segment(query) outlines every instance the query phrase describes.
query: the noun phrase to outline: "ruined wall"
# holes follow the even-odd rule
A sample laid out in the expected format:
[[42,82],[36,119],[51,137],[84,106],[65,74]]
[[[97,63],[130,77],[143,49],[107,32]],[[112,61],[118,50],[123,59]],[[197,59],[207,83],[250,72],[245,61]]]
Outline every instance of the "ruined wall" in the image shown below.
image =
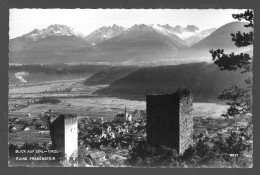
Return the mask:
[[68,159],[72,154],[72,153],[78,149],[78,132],[77,116],[71,115],[66,115],[65,120],[65,152]]
[[52,147],[65,154],[66,154],[67,158],[68,159],[69,159],[73,152],[77,150],[78,148],[78,133],[77,131],[78,127],[77,120],[77,116],[73,115],[62,115],[64,114],[56,115],[58,114],[50,116],[49,120],[50,134],[52,142]]
[[179,90],[172,94],[164,94],[146,95],[146,103],[147,117],[146,121],[147,139],[148,143],[155,145],[165,145],[174,148],[178,153],[182,154],[193,142],[192,136],[193,132],[192,106],[192,97],[189,91],[185,90]]
[[185,95],[181,95],[180,98],[180,118],[179,123],[180,121],[180,148],[179,153],[182,154],[183,154],[185,150],[190,146],[188,145],[193,145],[193,119],[192,115],[193,107],[193,99],[191,95],[189,94]]
[[147,142],[153,145],[165,145],[174,148],[177,152],[179,149],[179,110],[178,95],[176,94],[167,94],[163,95],[147,95],[146,99],[147,109],[147,121],[146,119],[147,125]]
[[64,153],[65,151],[64,127],[64,118],[63,116],[59,116],[53,115],[54,116],[50,116],[49,121],[50,137],[51,135],[52,145],[53,149],[57,149],[59,151]]

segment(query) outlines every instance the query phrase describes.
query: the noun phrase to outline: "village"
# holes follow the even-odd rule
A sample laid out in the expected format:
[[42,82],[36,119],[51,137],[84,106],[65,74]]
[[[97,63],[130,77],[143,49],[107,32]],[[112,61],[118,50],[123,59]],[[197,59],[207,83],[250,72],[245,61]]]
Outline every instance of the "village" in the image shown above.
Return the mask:
[[[81,156],[84,160],[83,165],[75,164],[75,166],[126,166],[125,162],[130,156],[133,148],[141,142],[147,142],[147,110],[144,102],[132,102],[120,99],[110,98],[105,99],[97,106],[91,107],[87,107],[89,111],[86,114],[86,104],[94,102],[97,98],[80,98],[80,103],[71,99],[58,98],[56,97],[32,96],[33,94],[28,95],[34,98],[14,99],[10,99],[9,112],[9,143],[20,147],[27,143],[31,144],[36,143],[46,149],[50,149],[52,145],[48,119],[48,115],[56,115],[60,113],[67,114],[70,112],[77,116],[78,136],[77,134],[78,141],[77,145],[78,149],[78,153],[73,157]],[[212,148],[216,142],[228,138],[232,132],[240,133],[243,128],[248,127],[242,142],[249,146],[245,153],[246,156],[252,158],[252,147],[253,143],[252,130],[252,116],[248,115],[237,118],[228,118],[220,117],[221,113],[224,109],[220,104],[217,109],[215,104],[205,104],[193,103],[193,114],[188,114],[193,117],[192,132],[193,146],[200,140],[203,140],[205,144]],[[37,94],[52,93],[48,89]],[[55,89],[55,94],[62,89],[72,89],[64,87],[59,89]],[[81,87],[76,91],[73,89],[77,94]],[[95,108],[95,111],[90,111]]]
[[[123,166],[126,159],[129,158],[129,153],[134,145],[141,141],[146,140],[146,120],[144,119],[130,120],[130,121],[122,117],[118,120],[108,122],[104,122],[100,120],[86,118],[79,121],[79,149],[81,149],[83,154],[87,160],[89,164],[86,166],[111,166],[111,162],[117,163],[115,165],[119,165]],[[195,118],[193,140],[194,138],[194,144],[198,142],[202,138],[211,148],[217,140],[222,140],[226,138],[233,132],[241,132],[241,128],[245,128],[249,121],[240,121],[233,125],[228,124],[231,121],[222,120],[199,118]],[[252,138],[252,127],[246,131],[250,133],[245,134],[244,141],[248,146],[248,150],[244,152],[247,157],[252,157],[252,149],[253,145]],[[250,135],[250,137],[246,136]]]
[[[109,120],[104,118],[82,117],[78,118],[78,152],[76,157],[81,156],[84,160],[82,165],[75,164],[74,166],[125,166],[125,162],[129,157],[133,147],[140,142],[147,140],[146,127],[146,112],[143,110],[136,110],[127,112],[125,107],[125,112],[117,114],[114,118]],[[215,119],[195,116],[193,119],[194,124],[193,129],[193,138],[194,144],[203,139],[211,148],[216,141],[225,139],[233,132],[241,132],[241,129],[246,127],[251,122],[251,116],[249,115],[245,117],[237,119]],[[28,122],[20,118],[9,118],[9,134],[18,135],[20,132],[26,134],[36,130],[38,134],[38,137],[46,137],[42,141],[42,145],[49,149],[52,144],[50,138],[50,133],[48,123],[43,117]],[[252,126],[250,126],[246,133],[243,141],[249,146],[246,152],[245,150],[245,155],[252,158],[252,148],[253,144],[252,137]],[[51,110],[45,113],[45,117],[55,112]],[[26,139],[29,143],[30,141],[26,135]],[[34,142],[33,137],[31,142]]]
[[[129,156],[129,151],[134,143],[143,140],[145,140],[146,136],[145,127],[145,112],[142,110],[136,110],[131,113],[121,113],[115,116],[114,119],[110,120],[103,121],[103,118],[97,118],[97,119],[89,117],[79,118],[78,121],[78,140],[79,152],[83,153],[85,158],[90,158],[88,166],[92,166],[101,165],[105,163],[108,163],[108,159],[113,159],[110,161],[121,161],[123,166],[123,161]],[[44,115],[44,116],[37,119],[34,119],[30,122],[17,117],[9,118],[9,137],[21,137],[22,135],[26,135],[26,139],[23,140],[33,143],[34,142],[38,142],[37,137],[50,137],[49,125],[46,120],[48,116],[55,112],[49,109]],[[50,138],[42,140],[47,142],[40,143],[48,149],[52,144]],[[36,133],[30,140],[27,135],[33,132]]]
[[135,144],[146,139],[146,124],[145,119],[138,118],[140,119],[133,120],[126,115],[123,117],[121,114],[120,117],[116,116],[114,121],[109,121],[105,122],[100,119],[99,120],[93,119],[85,118],[79,121],[79,148],[82,152],[84,157],[91,159],[86,162],[94,162],[89,165],[99,165],[107,164],[110,162],[117,161],[118,164],[120,161],[122,166],[124,161],[128,158],[129,154],[134,144]]

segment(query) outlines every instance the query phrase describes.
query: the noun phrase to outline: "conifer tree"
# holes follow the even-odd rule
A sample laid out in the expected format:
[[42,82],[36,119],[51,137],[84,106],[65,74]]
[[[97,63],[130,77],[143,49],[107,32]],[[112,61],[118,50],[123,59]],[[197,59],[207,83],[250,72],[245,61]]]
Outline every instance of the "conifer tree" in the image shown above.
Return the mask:
[[[218,49],[216,50],[210,50],[214,62],[221,70],[236,71],[240,70],[242,74],[243,73],[247,73],[248,77],[245,79],[246,87],[239,87],[234,85],[227,89],[224,89],[220,94],[218,98],[224,100],[228,100],[227,104],[230,106],[226,114],[222,114],[222,116],[227,117],[237,117],[248,113],[252,113],[252,85],[253,81],[251,71],[252,71],[253,59],[250,55],[245,53],[235,54],[233,52],[229,54],[225,54],[223,49]],[[249,46],[253,44],[253,31],[247,33],[238,31],[236,34],[231,33],[232,40],[237,47],[245,47]],[[237,14],[232,14],[233,18],[239,20],[239,21],[244,20],[248,22],[244,27],[253,28],[253,10],[249,9],[243,13]]]

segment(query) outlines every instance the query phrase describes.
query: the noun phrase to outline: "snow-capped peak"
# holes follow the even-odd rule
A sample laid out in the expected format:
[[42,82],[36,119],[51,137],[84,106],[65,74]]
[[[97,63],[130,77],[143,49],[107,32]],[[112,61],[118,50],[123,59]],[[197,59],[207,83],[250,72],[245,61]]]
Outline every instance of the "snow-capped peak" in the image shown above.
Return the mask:
[[185,29],[187,32],[195,32],[200,29],[196,26],[194,25],[187,25]]
[[101,42],[111,38],[117,35],[126,30],[126,29],[122,27],[115,24],[111,26],[103,26],[100,28],[94,31],[85,37],[88,40],[93,44],[97,44]]
[[153,25],[150,25],[153,29],[160,33],[165,34],[163,35],[168,35],[172,33],[167,29],[157,24],[158,25],[151,24]]
[[37,41],[37,40],[45,38],[49,36],[74,36],[82,38],[84,37],[84,35],[76,31],[72,28],[65,25],[55,24],[54,25],[50,25],[50,26],[46,28],[41,30],[37,29],[36,29],[29,33],[21,36],[24,37],[28,40]]
[[215,31],[215,29],[200,30],[197,26],[193,25],[188,25],[185,27],[179,26],[181,25],[177,25],[174,27],[172,27],[168,24],[164,25],[160,25],[154,26],[157,30],[160,29],[160,31],[164,31],[160,28],[162,28],[166,29],[167,32],[177,35],[178,37],[187,42],[188,45],[191,45],[197,42],[211,34],[211,33]]
[[179,25],[176,25],[173,29],[175,33],[182,33],[184,30],[184,28]]

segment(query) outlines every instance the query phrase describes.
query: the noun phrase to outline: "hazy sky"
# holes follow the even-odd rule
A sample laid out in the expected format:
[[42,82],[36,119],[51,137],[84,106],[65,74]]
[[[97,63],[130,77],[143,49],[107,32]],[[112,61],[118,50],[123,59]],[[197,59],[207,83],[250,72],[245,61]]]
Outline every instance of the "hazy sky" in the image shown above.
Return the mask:
[[201,29],[206,29],[215,27],[219,27],[231,21],[236,21],[232,18],[231,14],[243,12],[245,10],[231,9],[217,10],[211,9],[207,10],[185,9],[10,9],[10,18],[9,25],[10,29],[9,34],[10,38],[14,38],[23,35],[35,29],[42,29],[47,27],[52,24],[63,24],[73,28],[84,35],[86,35],[98,28],[103,26],[107,26],[115,24],[125,27],[130,27],[136,24],[168,24],[174,27],[177,25],[185,26],[189,24],[191,25],[195,25]]

